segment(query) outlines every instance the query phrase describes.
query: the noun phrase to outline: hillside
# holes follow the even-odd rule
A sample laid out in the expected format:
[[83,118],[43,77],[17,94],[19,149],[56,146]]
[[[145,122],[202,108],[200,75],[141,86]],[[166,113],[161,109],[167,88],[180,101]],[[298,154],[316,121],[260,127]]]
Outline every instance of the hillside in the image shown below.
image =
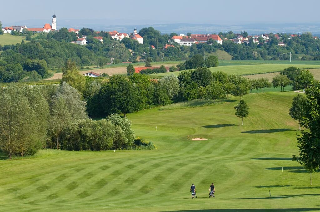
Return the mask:
[[[40,151],[35,157],[0,161],[1,174],[0,201],[2,210],[9,211],[156,211],[207,211],[211,210],[224,211],[258,211],[262,209],[288,211],[318,211],[320,186],[319,173],[313,174],[313,185],[310,186],[309,179],[310,175],[296,162],[291,161],[292,154],[297,154],[296,141],[298,124],[288,116],[288,112],[294,92],[251,94],[244,97],[250,108],[250,115],[244,122],[245,126],[240,126],[240,120],[233,114],[237,99],[233,99],[208,105],[201,101],[195,101],[146,110],[128,115],[137,136],[153,142],[157,146],[157,150],[145,151],[71,152],[51,150]],[[208,199],[208,189],[211,182],[216,184],[216,199]],[[189,189],[192,183],[196,184],[198,198],[192,201]],[[205,138],[209,140],[193,141],[192,138]]]
[[25,40],[25,36],[15,36],[8,34],[3,34],[5,35],[0,35],[0,45],[4,46],[5,45],[14,45],[18,43],[21,43],[22,40]]

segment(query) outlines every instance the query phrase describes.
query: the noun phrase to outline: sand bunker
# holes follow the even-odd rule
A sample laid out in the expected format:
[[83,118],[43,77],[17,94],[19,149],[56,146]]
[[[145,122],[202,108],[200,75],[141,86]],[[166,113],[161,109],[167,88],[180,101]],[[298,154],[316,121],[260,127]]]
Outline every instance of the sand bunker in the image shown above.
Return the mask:
[[194,138],[192,140],[200,141],[199,140],[201,141],[202,140],[209,140],[205,138]]

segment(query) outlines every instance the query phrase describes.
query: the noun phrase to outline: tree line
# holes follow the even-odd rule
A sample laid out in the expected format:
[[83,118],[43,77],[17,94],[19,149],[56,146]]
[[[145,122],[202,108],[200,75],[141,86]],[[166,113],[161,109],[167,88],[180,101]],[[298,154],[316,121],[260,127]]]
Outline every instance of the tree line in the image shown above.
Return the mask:
[[[228,98],[228,95],[238,96],[241,98],[253,89],[259,89],[272,86],[267,79],[249,80],[243,77],[234,75],[228,75],[222,72],[212,72],[207,68],[203,67],[193,70],[183,71],[178,76],[170,75],[164,77],[160,79],[152,79],[150,76],[141,74],[132,74],[128,76],[120,75],[115,75],[103,81],[90,80],[83,92],[86,100],[88,113],[90,117],[105,117],[111,114],[116,113],[125,114],[134,112],[156,106],[165,105],[177,102],[189,101],[196,99],[216,100]],[[90,95],[87,95],[86,89],[90,89]],[[69,83],[79,85],[81,80],[80,78],[77,83]],[[86,79],[82,79],[84,85]]]
[[273,78],[272,83],[274,88],[279,87],[282,92],[286,86],[291,85],[293,90],[302,90],[307,88],[313,84],[315,80],[313,75],[311,74],[309,70],[302,70],[298,68],[294,67],[290,67],[280,72],[280,74]]
[[68,150],[89,150],[96,151],[114,149],[153,149],[154,145],[141,139],[135,139],[130,122],[127,118],[123,118],[116,114],[108,114],[107,119],[93,120],[87,115],[87,104],[84,98],[88,98],[94,89],[94,82],[90,83],[85,83],[83,93],[79,92],[81,86],[76,89],[65,82],[76,82],[78,78],[73,79],[74,71],[74,64],[68,64],[64,72],[64,79],[62,83],[58,85],[28,85],[11,83],[0,87],[0,100],[2,104],[0,111],[0,151],[9,156],[7,157],[33,155],[41,148],[52,148]]
[[[309,32],[295,37],[291,37],[286,34],[270,34],[268,43],[260,39],[259,44],[253,42],[252,37],[246,44],[237,44],[230,40],[224,40],[222,46],[213,41],[205,43],[195,44],[190,47],[180,45],[169,40],[170,38],[177,33],[163,34],[151,27],[140,29],[139,33],[144,39],[144,44],[140,44],[135,40],[129,38],[125,38],[121,41],[113,40],[108,32],[97,32],[88,28],[80,29],[79,36],[87,36],[87,46],[82,46],[69,43],[76,40],[78,36],[73,32],[69,32],[65,27],[58,31],[46,33],[37,33],[32,35],[32,32],[25,31],[20,35],[25,35],[29,37],[30,42],[13,45],[0,46],[1,55],[0,66],[1,82],[34,81],[44,78],[48,76],[48,69],[55,70],[61,70],[67,60],[71,60],[81,67],[92,65],[96,65],[102,67],[108,63],[112,63],[145,61],[149,58],[150,61],[187,61],[181,64],[180,68],[181,70],[193,68],[194,66],[188,63],[194,56],[199,55],[203,57],[209,57],[218,50],[225,51],[231,55],[234,60],[288,60],[291,51],[294,59],[311,60],[319,60],[320,56],[319,52],[320,40],[313,37]],[[42,64],[42,68],[32,67],[32,70],[25,68],[25,65],[29,59],[33,62]],[[220,37],[232,39],[237,35],[233,33],[220,33]],[[93,37],[98,36],[103,37],[103,43]],[[286,46],[277,46],[281,40]],[[298,59],[298,55],[305,55]],[[45,72],[42,71],[45,66]],[[167,46],[170,42],[171,46]]]

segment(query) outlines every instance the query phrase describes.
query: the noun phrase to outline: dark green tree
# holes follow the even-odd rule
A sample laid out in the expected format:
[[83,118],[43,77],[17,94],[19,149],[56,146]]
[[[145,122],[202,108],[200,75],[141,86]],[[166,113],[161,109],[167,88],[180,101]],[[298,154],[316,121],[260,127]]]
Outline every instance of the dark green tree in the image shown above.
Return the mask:
[[240,103],[234,107],[236,111],[235,114],[237,117],[241,118],[242,122],[242,126],[243,124],[243,118],[247,117],[249,114],[249,108],[244,100],[240,100]]
[[249,37],[248,36],[248,33],[245,31],[242,32],[241,30],[241,35],[245,38]]
[[286,75],[276,75],[278,76],[274,77],[272,81],[273,87],[280,87],[281,91],[282,92],[283,92],[285,87],[291,84],[291,82]]
[[[319,82],[315,82],[314,84],[306,89],[306,98],[301,97],[301,96],[294,99],[293,104],[290,111],[290,115],[299,121],[300,125],[306,129],[301,132],[303,134],[297,137],[298,143],[299,155],[293,157],[308,170],[312,173],[319,170],[320,166],[320,110],[320,86]],[[311,185],[312,184],[311,177],[310,178]]]
[[148,57],[145,62],[145,67],[152,67],[151,63],[152,59]]
[[48,103],[41,92],[43,88],[26,86],[18,86],[11,83],[0,89],[0,99],[1,103],[0,116],[0,147],[1,151],[8,155],[10,158],[15,155],[22,156],[35,154],[40,149],[44,147],[44,142],[46,139],[46,135],[47,131],[49,110]]
[[298,121],[299,121],[299,129],[300,127],[300,126],[303,121],[303,119],[306,115],[307,103],[308,103],[307,99],[305,95],[298,94],[297,96],[293,98],[292,106],[291,107],[289,111],[289,115],[294,119]]
[[86,102],[81,100],[81,94],[74,88],[69,85],[65,82],[62,82],[54,94],[50,99],[50,112],[51,118],[50,116],[49,135],[52,137],[50,145],[53,146],[54,143],[58,150],[60,146],[59,140],[64,129],[71,125],[78,120],[87,119],[88,117],[86,113]]
[[191,71],[191,78],[193,82],[197,83],[198,86],[206,87],[206,86],[211,84],[213,81],[213,76],[211,71],[207,68],[198,68],[195,70]]
[[67,61],[64,68],[63,69],[62,82],[66,82],[69,85],[75,88],[80,92],[83,93],[85,89],[86,84],[86,80],[85,77],[80,74],[77,67],[75,63],[70,61]]
[[48,75],[48,71],[47,62],[44,60],[28,60],[24,63],[23,68],[23,69],[29,72],[34,71],[35,71],[43,78],[47,77]]
[[313,75],[308,71],[310,70],[301,70],[295,78],[293,82],[293,89],[296,90],[305,89],[312,85],[314,80],[314,79]]
[[205,63],[206,67],[210,68],[211,67],[217,67],[219,65],[218,58],[218,57],[212,55],[210,56],[205,59]]
[[0,35],[4,34],[3,33],[2,26],[2,22],[0,20]]
[[250,84],[249,80],[243,77],[234,75],[230,75],[228,78],[228,82],[225,84],[229,86],[228,90],[229,89],[230,89],[230,93],[235,96],[239,96],[240,98],[240,99],[249,92],[250,88]]
[[205,66],[205,62],[202,55],[198,54],[196,55],[195,55],[190,59],[185,62],[185,68],[188,69],[193,69],[200,68]]
[[99,93],[100,104],[102,107],[103,115],[106,116],[110,115],[114,113],[118,113],[126,115],[126,114],[131,112],[138,111],[140,107],[139,102],[139,95],[138,90],[130,80],[125,76],[119,75],[115,75],[109,78],[109,82],[103,85]]
[[127,67],[127,73],[128,77],[129,75],[133,75],[135,72],[135,70],[132,64],[129,64]]

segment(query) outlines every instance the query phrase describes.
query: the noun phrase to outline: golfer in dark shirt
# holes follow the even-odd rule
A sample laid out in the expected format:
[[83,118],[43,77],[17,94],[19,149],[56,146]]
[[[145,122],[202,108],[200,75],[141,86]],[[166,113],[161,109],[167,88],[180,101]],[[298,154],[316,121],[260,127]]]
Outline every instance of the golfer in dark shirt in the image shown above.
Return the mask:
[[191,192],[194,193],[195,193],[195,185],[193,183],[190,189]]
[[210,186],[210,190],[213,191],[215,191],[215,188],[213,182]]
[[210,189],[209,198],[211,197],[214,197],[215,189],[213,182],[210,186],[209,191]]

